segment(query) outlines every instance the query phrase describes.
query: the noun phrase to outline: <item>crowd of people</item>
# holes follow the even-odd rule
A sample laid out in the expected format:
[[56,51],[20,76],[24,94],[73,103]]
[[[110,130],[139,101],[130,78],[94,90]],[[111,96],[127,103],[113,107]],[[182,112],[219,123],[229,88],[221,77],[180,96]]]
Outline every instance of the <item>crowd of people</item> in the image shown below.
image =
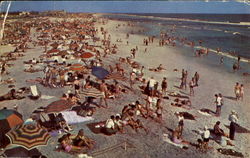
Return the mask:
[[[140,48],[136,46],[130,50],[130,55],[124,58],[120,58],[109,63],[103,62],[109,57],[119,52],[119,47],[111,42],[112,37],[102,26],[99,30],[93,26],[92,22],[84,24],[90,28],[85,30],[87,35],[95,39],[99,32],[102,36],[98,41],[102,43],[101,49],[94,48],[87,41],[81,46],[78,44],[85,40],[85,36],[81,35],[77,35],[79,32],[78,28],[73,29],[76,40],[71,40],[68,45],[59,40],[63,37],[54,32],[49,37],[58,40],[57,44],[48,41],[41,37],[49,38],[45,31],[48,26],[52,30],[57,30],[61,22],[55,22],[47,21],[37,26],[40,37],[38,41],[33,43],[40,44],[44,47],[45,57],[40,59],[32,58],[28,64],[31,64],[30,70],[35,65],[39,63],[44,63],[43,76],[40,82],[45,88],[65,88],[65,86],[73,91],[68,92],[63,94],[60,100],[68,101],[72,105],[82,107],[76,112],[82,116],[92,116],[96,110],[88,107],[93,104],[98,107],[111,108],[110,104],[108,103],[110,99],[116,99],[118,100],[131,91],[135,94],[139,93],[136,89],[140,88],[143,97],[137,100],[124,106],[121,112],[111,116],[105,122],[98,125],[106,135],[111,135],[119,133],[125,133],[128,126],[137,133],[139,133],[139,129],[143,129],[146,134],[150,133],[150,128],[144,122],[150,119],[162,125],[164,123],[164,111],[166,107],[164,104],[164,99],[169,99],[170,96],[174,97],[174,103],[170,104],[177,107],[185,107],[190,110],[192,104],[190,98],[195,96],[194,88],[200,86],[200,75],[197,71],[188,83],[189,73],[186,69],[182,69],[179,90],[186,90],[189,88],[189,97],[182,99],[180,94],[173,94],[169,92],[168,78],[163,76],[161,83],[153,75],[146,80],[146,75],[143,71],[145,67],[136,61]],[[94,149],[95,141],[85,136],[83,129],[80,130],[76,136],[70,135],[73,129],[66,121],[61,113],[55,116],[55,129],[59,130],[59,134],[65,133],[58,141],[61,147],[64,151],[69,152],[76,150],[82,150],[86,147],[89,150]],[[203,149],[208,149],[208,145],[212,132],[219,137],[228,137],[232,140],[234,140],[237,123],[239,118],[236,112],[233,110],[229,117],[230,123],[230,130],[228,135],[220,128],[220,121],[217,121],[212,131],[206,126],[201,133],[202,139],[197,140]],[[184,126],[184,122],[185,118],[183,113],[176,113],[178,123],[172,132],[171,140],[177,144],[192,144],[183,138]],[[109,69],[108,73],[111,74],[117,73],[120,78],[129,78],[129,82],[123,81],[117,81],[116,79],[107,81],[106,78],[100,79],[94,79],[90,72],[93,67],[105,67]],[[59,44],[67,45],[71,51],[76,52],[67,54],[77,60],[77,64],[69,61],[71,57],[61,56],[62,62],[52,57],[55,55],[46,54],[50,46],[54,49],[59,49]],[[160,33],[159,46],[170,45],[175,47],[177,38],[167,33]],[[222,93],[215,94],[216,116],[220,117],[224,102]],[[17,93],[15,89],[11,89],[8,93],[0,97],[0,101],[26,98]],[[234,91],[237,100],[243,100],[244,92],[243,84],[236,83]],[[144,53],[147,52],[147,47],[156,41],[156,36],[150,36],[143,40]],[[93,59],[86,61],[80,58],[78,53],[86,53],[86,50],[93,50]],[[98,97],[82,94],[86,91],[90,91],[94,88],[99,94],[100,103],[96,103],[92,101]],[[78,20],[72,22],[68,22],[62,26],[67,29],[83,24]],[[154,73],[162,73],[166,77],[163,64],[160,64],[157,68],[148,69]],[[6,74],[6,62],[1,65],[1,75]],[[71,39],[70,33],[66,31],[64,35]],[[129,40],[131,34],[127,33],[125,38]],[[233,145],[231,141],[227,140],[227,144]],[[117,39],[116,42],[122,43],[122,40]],[[209,49],[204,53],[208,54]],[[169,32],[174,32],[174,28]],[[86,98],[82,103],[82,98]],[[183,39],[184,44],[187,40]],[[203,52],[197,52],[198,54]]]

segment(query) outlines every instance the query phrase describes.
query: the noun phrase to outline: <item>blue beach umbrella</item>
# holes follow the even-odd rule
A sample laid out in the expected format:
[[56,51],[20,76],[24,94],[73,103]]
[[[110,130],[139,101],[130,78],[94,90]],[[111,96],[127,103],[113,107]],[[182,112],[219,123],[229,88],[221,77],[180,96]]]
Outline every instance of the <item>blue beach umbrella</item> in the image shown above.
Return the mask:
[[105,78],[109,73],[107,70],[101,67],[97,67],[96,66],[92,67],[92,74],[97,77],[97,78],[102,80],[105,79]]

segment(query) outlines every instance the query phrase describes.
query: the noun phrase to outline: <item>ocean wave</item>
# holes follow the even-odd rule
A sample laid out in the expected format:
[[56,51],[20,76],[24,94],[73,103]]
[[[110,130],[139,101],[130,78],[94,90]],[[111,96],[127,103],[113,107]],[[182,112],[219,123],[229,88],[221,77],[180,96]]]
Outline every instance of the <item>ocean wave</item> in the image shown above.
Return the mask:
[[[238,60],[238,56],[224,52],[221,51],[217,52],[217,50],[211,49],[209,47],[209,51],[223,56],[236,60]],[[250,63],[250,59],[249,59],[242,57],[241,58],[241,62],[243,62]],[[196,49],[208,49],[206,47],[198,46],[193,47]]]
[[238,32],[234,32],[233,35],[240,35],[240,33]]

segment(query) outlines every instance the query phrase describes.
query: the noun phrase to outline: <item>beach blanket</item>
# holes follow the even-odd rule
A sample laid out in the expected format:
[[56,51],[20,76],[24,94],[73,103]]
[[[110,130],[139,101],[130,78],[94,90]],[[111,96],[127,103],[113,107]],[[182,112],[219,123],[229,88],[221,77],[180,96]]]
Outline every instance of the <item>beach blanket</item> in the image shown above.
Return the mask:
[[212,116],[212,115],[206,112],[201,112],[203,111],[198,110],[198,114],[199,113],[206,116]]
[[54,98],[56,96],[43,95],[42,94],[41,99],[45,99],[46,100]]
[[65,120],[68,124],[75,124],[84,122],[94,120],[94,118],[90,117],[86,116],[88,117],[82,117],[78,115],[77,114],[75,111],[63,111],[65,112],[61,112]]
[[168,143],[177,147],[182,148],[189,147],[187,145],[181,144],[177,144],[175,143],[171,140],[169,135],[165,133],[164,135],[163,133],[163,138],[162,136],[163,141]]
[[126,77],[125,77],[119,73],[112,73],[108,74],[105,78],[105,79],[110,80],[108,79],[112,80],[110,79],[119,80],[125,81],[126,79]]
[[78,158],[93,158],[93,157],[86,154],[80,154],[79,153]]

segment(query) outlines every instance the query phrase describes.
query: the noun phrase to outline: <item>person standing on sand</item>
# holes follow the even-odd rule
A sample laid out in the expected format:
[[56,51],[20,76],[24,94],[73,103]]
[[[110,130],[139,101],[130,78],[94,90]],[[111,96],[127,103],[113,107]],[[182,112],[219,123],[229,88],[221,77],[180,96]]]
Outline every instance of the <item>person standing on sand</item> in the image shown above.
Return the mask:
[[192,79],[189,83],[190,92],[190,96],[194,96],[194,89],[193,89],[195,85],[195,79],[193,77]]
[[199,76],[199,75],[196,71],[194,76],[195,82],[195,86],[198,86]]
[[104,101],[107,109],[108,106],[106,98],[108,94],[108,89],[106,84],[104,80],[102,80],[102,83],[100,85],[100,90],[103,95],[103,98],[100,98],[100,107],[102,104],[103,99]]
[[79,97],[80,89],[80,82],[78,78],[79,77],[75,77],[75,79],[73,83],[74,85],[75,90],[75,94],[78,98]]
[[230,116],[229,114],[230,127],[229,138],[232,140],[234,140],[235,133],[238,120],[239,119],[237,114],[236,111],[232,110]]
[[175,112],[177,113],[175,113],[178,118],[178,123],[179,133],[180,131],[179,135],[182,136],[183,131],[184,127],[184,118],[183,113]]
[[133,85],[135,84],[136,76],[137,75],[133,72],[131,72],[130,75],[130,88],[133,89]]
[[154,77],[151,77],[149,80],[149,95],[151,95],[152,97],[154,89],[156,83],[156,79],[155,81]]
[[219,95],[215,94],[216,100],[215,99],[216,107],[216,116],[219,117],[221,113],[221,108],[223,104],[223,101],[221,93],[217,94]]
[[240,89],[240,97],[243,102],[244,92],[244,88],[243,84],[241,84]]
[[164,77],[162,83],[161,82],[162,94],[165,95],[166,95],[167,87],[167,81],[166,77]]
[[239,100],[240,98],[240,86],[238,82],[236,82],[236,84],[234,88],[235,96],[236,96],[236,100]]

